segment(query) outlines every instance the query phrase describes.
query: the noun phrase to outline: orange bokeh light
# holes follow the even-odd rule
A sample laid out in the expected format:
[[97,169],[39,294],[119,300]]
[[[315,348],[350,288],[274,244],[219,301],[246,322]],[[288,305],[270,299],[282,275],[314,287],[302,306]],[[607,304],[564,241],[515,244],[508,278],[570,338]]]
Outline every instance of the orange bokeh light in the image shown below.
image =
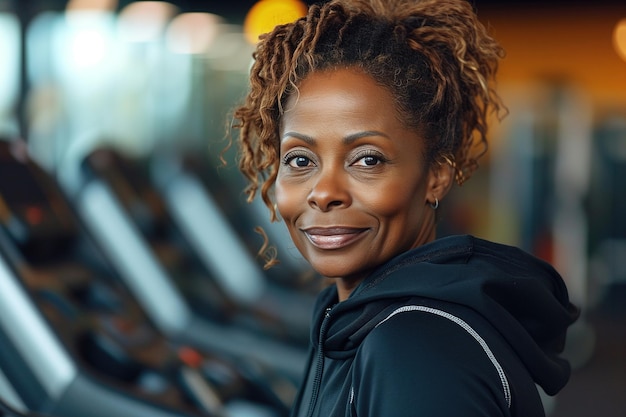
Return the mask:
[[626,18],[622,18],[616,25],[613,32],[613,41],[615,49],[618,55],[622,60],[626,61]]
[[256,44],[260,35],[270,32],[278,25],[292,22],[305,15],[307,11],[307,7],[302,1],[296,0],[260,0],[252,6],[245,18],[243,30],[248,42]]

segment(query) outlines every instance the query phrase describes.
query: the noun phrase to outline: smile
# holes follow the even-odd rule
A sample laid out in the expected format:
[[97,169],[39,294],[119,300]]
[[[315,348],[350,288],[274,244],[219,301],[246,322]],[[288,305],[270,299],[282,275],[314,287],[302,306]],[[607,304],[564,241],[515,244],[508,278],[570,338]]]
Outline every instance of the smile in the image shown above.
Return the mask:
[[361,239],[369,229],[363,228],[332,227],[334,228],[312,228],[304,230],[303,231],[311,243],[317,248],[327,250],[339,249],[347,246]]

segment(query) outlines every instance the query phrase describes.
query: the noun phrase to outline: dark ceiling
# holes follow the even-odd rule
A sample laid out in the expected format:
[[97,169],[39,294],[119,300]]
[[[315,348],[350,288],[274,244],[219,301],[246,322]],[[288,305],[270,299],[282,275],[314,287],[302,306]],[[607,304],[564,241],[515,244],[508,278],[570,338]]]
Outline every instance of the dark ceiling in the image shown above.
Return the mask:
[[[569,7],[585,5],[593,5],[599,7],[610,4],[623,6],[626,13],[626,0],[468,0],[480,11],[481,8],[505,8],[531,7],[535,8],[550,7]],[[227,15],[245,15],[245,12],[250,9],[257,0],[167,0],[177,5],[184,11],[206,11],[218,14]],[[324,2],[324,0],[302,0],[309,4]],[[133,0],[119,0],[120,5],[131,2]]]
[[[502,9],[534,8],[538,10],[548,7],[567,7],[586,6],[602,7],[610,5],[623,6],[626,14],[626,0],[469,0],[478,10],[495,8]],[[234,20],[243,20],[246,13],[258,0],[166,0],[177,5],[182,12],[195,11],[203,11],[218,14]],[[63,10],[68,0],[0,0],[0,10],[9,7],[26,19],[44,10]],[[122,8],[135,0],[118,0],[118,9]],[[302,0],[309,4],[326,1],[324,0]]]

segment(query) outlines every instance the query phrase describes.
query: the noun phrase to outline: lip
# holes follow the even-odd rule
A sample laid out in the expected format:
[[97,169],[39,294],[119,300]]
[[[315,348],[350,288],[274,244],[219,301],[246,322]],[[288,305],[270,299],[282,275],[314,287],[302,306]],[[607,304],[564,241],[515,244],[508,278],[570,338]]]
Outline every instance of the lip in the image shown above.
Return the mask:
[[313,227],[302,230],[311,243],[317,248],[327,250],[336,250],[350,245],[364,237],[369,228],[338,227]]

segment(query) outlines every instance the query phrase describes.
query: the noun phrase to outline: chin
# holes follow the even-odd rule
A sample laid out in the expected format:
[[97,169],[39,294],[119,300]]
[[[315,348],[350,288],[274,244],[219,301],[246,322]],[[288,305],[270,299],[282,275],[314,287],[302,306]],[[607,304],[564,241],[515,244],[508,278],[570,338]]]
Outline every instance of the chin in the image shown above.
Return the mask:
[[340,257],[336,260],[322,259],[309,260],[314,270],[321,275],[327,278],[334,278],[332,279],[360,276],[364,277],[366,274],[364,267],[362,263],[355,267],[354,265],[347,264],[345,260]]

